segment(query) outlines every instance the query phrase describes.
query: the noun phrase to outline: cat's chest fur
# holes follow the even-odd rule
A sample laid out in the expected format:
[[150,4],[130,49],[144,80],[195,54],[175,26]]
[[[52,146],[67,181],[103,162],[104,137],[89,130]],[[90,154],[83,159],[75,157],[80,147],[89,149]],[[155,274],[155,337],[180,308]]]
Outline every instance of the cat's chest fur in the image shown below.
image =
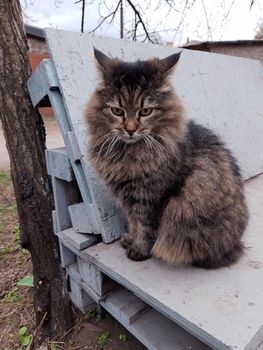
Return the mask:
[[163,196],[164,192],[169,188],[174,180],[174,174],[171,167],[169,167],[169,162],[165,159],[160,159],[156,153],[156,155],[152,154],[150,155],[146,153],[144,157],[137,154],[132,155],[131,152],[127,152],[120,161],[116,162],[110,166],[103,168],[103,177],[106,181],[106,183],[115,195],[117,197],[123,202],[132,204],[134,202],[147,202],[156,201]]

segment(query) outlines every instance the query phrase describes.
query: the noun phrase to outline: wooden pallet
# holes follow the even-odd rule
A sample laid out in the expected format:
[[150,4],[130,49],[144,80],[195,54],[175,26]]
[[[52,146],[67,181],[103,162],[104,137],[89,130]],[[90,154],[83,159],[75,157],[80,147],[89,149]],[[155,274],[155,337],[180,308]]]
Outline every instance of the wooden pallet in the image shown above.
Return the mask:
[[[256,178],[245,185],[251,217],[250,224],[245,235],[245,241],[248,248],[245,255],[239,263],[229,268],[209,271],[199,269],[172,267],[152,259],[142,262],[135,262],[128,260],[118,242],[107,244],[119,238],[126,229],[125,219],[91,166],[87,156],[89,144],[84,112],[86,101],[96,86],[97,78],[93,57],[93,45],[105,52],[130,60],[155,56],[163,57],[177,50],[161,46],[140,44],[132,44],[128,41],[105,38],[94,38],[88,35],[47,29],[46,34],[52,60],[43,61],[29,80],[28,86],[34,106],[38,107],[49,100],[55,112],[56,118],[64,140],[65,148],[46,151],[47,170],[52,178],[55,207],[53,213],[54,233],[59,237],[61,263],[67,277],[71,299],[79,309],[85,312],[96,304],[105,308],[150,349],[166,350],[171,349],[214,349],[259,350],[263,339],[263,241],[262,236],[263,218],[263,176]],[[185,50],[174,78],[178,93],[184,101],[190,117],[215,130],[227,143],[239,161],[245,180],[263,172],[263,125],[262,121],[263,101],[261,95],[263,88],[263,73],[261,64],[256,61]]]
[[[262,328],[263,322],[263,247],[262,243],[263,211],[263,174],[246,184],[246,195],[250,210],[250,223],[244,238],[245,244],[247,248],[246,253],[239,263],[227,268],[209,271],[200,269],[172,267],[153,259],[142,262],[134,262],[128,259],[118,242],[108,245],[101,243],[80,251],[59,235],[63,243],[75,256],[75,263],[81,264],[81,281],[90,287],[96,293],[97,298],[92,297],[110,312],[133,333],[137,336],[136,330],[131,329],[121,314],[122,307],[113,303],[119,298],[114,290],[117,286],[121,286],[123,293],[133,293],[140,303],[142,301],[158,313],[157,318],[165,316],[169,320],[174,322],[175,329],[179,326],[205,343],[212,349],[258,349],[263,340]],[[112,293],[109,293],[110,289],[105,290],[103,283],[105,276],[112,281]],[[93,270],[92,275],[83,273]],[[112,301],[113,305],[107,304],[107,300]],[[160,325],[160,332],[166,331],[164,326],[164,331]],[[149,344],[144,339],[143,344]],[[84,285],[79,284],[87,291]]]

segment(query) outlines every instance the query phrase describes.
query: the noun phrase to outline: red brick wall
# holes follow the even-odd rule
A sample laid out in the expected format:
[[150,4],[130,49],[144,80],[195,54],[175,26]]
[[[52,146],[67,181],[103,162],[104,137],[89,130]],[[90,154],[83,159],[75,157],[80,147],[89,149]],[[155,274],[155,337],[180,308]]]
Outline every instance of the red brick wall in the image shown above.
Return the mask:
[[[49,56],[47,52],[45,53],[33,53],[29,52],[29,59],[32,70],[34,70],[41,61],[46,58],[49,58]],[[42,116],[54,116],[54,113],[51,107],[41,107],[43,108],[39,108],[39,111]]]
[[47,52],[42,54],[33,53],[29,52],[29,59],[32,70],[36,70],[35,69],[37,66],[43,59],[48,58],[49,58],[49,56]]
[[30,52],[36,54],[47,54],[48,52],[47,45],[44,39],[35,37],[28,34],[27,35],[27,40]]

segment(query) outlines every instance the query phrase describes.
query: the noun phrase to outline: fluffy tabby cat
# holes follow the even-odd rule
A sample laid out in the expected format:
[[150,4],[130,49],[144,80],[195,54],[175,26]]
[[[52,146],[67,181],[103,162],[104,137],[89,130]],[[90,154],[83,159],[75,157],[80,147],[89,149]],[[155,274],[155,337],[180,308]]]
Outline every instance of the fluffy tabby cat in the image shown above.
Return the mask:
[[180,52],[163,59],[154,58],[146,61],[139,61],[132,63],[110,58],[95,49],[95,55],[101,75],[102,81],[89,102],[86,114],[91,140],[90,157],[95,168],[118,200],[128,220],[129,233],[122,237],[121,242],[131,260],[143,260],[153,256],[172,264],[189,265],[208,268],[215,268],[229,265],[237,260],[243,252],[243,246],[240,240],[246,226],[248,218],[247,208],[244,199],[242,182],[237,164],[218,137],[209,130],[191,121],[187,121],[183,107],[169,80],[173,68],[179,59]]

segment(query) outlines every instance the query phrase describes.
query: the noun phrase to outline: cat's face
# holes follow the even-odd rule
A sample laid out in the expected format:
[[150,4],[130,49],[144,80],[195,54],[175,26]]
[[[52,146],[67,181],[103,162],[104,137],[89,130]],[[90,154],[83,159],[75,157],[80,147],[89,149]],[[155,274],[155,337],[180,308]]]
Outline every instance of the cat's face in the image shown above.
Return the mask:
[[148,61],[140,61],[133,63],[124,62],[117,59],[111,59],[99,51],[95,49],[95,55],[103,80],[101,86],[97,91],[97,116],[100,126],[104,125],[104,132],[109,134],[116,140],[120,140],[127,144],[137,143],[140,140],[150,138],[159,133],[159,129],[164,125],[165,121],[169,123],[169,119],[173,118],[174,108],[174,93],[172,88],[169,83],[168,78],[169,73],[179,59],[180,53],[175,54],[162,60],[156,58]]

